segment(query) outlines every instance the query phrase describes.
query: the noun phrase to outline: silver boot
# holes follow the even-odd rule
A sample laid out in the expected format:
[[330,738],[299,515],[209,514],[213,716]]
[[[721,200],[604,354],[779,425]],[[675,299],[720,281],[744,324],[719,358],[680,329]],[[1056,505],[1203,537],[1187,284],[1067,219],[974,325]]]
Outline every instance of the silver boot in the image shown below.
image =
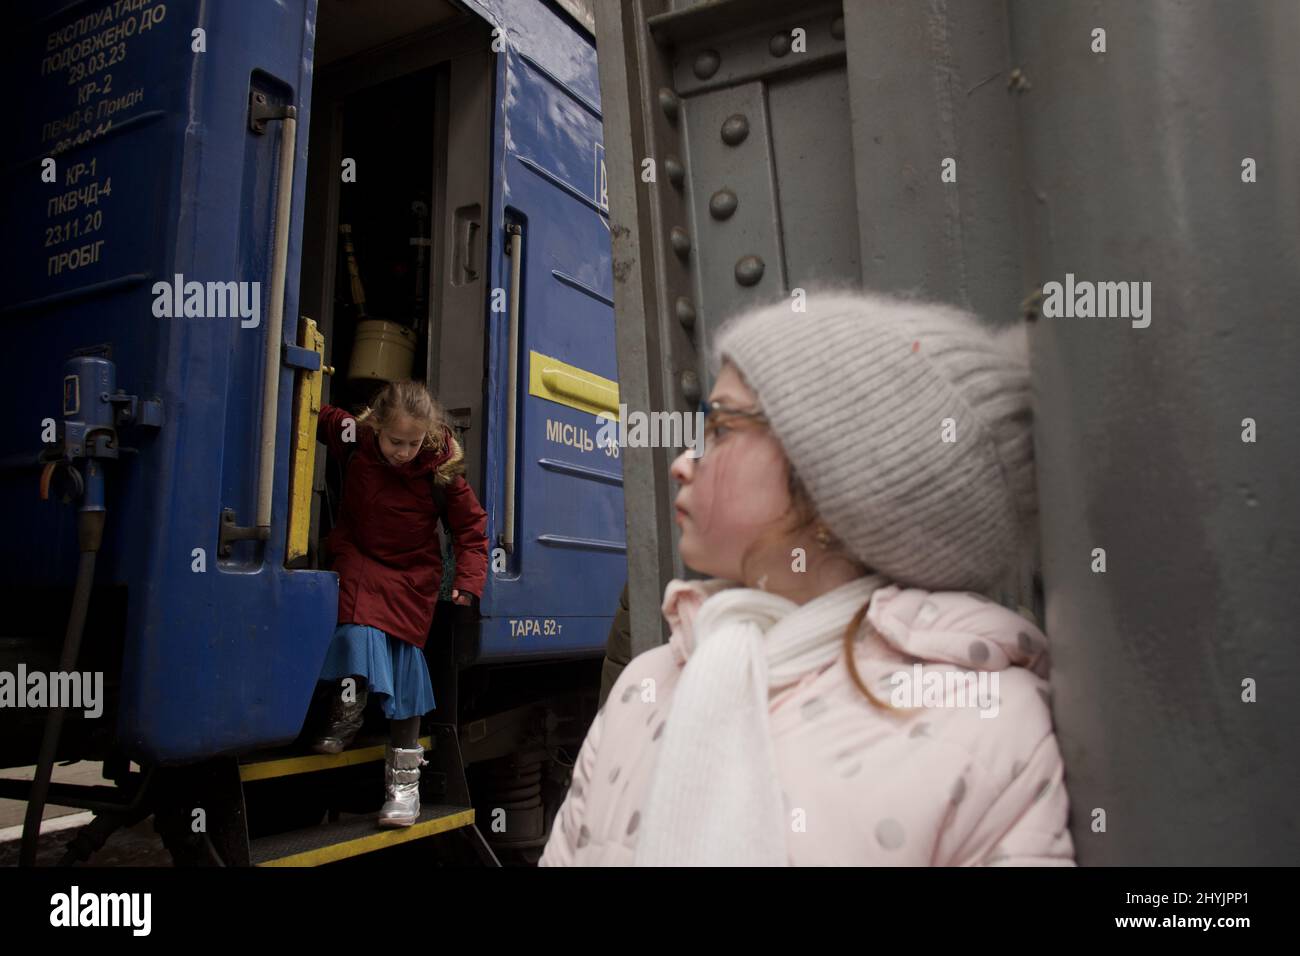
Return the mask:
[[314,752],[324,754],[337,754],[348,747],[362,726],[368,695],[368,687],[359,680],[354,701],[344,700],[341,684],[332,689],[329,695],[329,707],[323,731],[312,743],[311,748]]
[[390,744],[385,747],[385,773],[386,801],[379,813],[378,824],[382,827],[409,827],[418,819],[420,812],[419,783],[420,777],[420,767],[428,763],[422,759],[423,749],[419,744],[414,749],[394,748]]

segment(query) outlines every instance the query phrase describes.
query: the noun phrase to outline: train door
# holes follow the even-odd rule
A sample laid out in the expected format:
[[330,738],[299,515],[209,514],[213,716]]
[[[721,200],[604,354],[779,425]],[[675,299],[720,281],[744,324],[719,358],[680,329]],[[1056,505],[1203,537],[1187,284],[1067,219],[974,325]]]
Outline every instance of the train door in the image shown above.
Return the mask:
[[[409,377],[424,381],[447,409],[466,454],[467,478],[489,515],[491,570],[477,626],[457,628],[454,662],[439,613],[427,651],[439,706],[431,721],[460,727],[460,746],[484,820],[504,809],[508,832],[484,831],[495,847],[533,851],[544,841],[542,780],[557,746],[576,750],[595,705],[599,663],[625,574],[620,449],[596,447],[597,413],[617,415],[611,264],[594,50],[590,37],[554,9],[533,0],[477,7],[481,17],[459,15],[448,5],[421,5],[422,19],[410,19],[401,4],[366,12],[325,0],[319,11],[302,272],[302,312],[321,323],[332,374],[328,401],[356,411],[386,379]],[[317,462],[315,526],[320,540],[333,524],[341,482],[336,467]]]
[[598,443],[602,417],[619,415],[609,226],[596,55],[591,39],[542,3],[505,2],[489,4],[498,48],[494,129],[494,187],[487,267],[492,298],[488,312],[488,419],[499,424],[488,437],[485,459],[485,492],[494,562],[479,653],[483,660],[601,654],[627,569],[620,448]]
[[[367,404],[386,381],[408,378],[424,381],[448,409],[466,455],[469,482],[479,488],[484,327],[470,317],[484,309],[486,278],[482,275],[484,211],[489,198],[492,62],[487,25],[449,4],[402,5],[363,11],[354,5],[325,2],[317,19],[315,117],[311,130],[302,276],[303,314],[316,320],[325,338],[326,360],[335,370],[325,388],[328,402],[355,411]],[[336,519],[341,473],[321,456],[317,456],[315,540],[325,537]],[[454,392],[442,372],[449,367],[473,382],[473,388]],[[456,317],[453,355],[443,360],[447,316]],[[447,275],[451,263],[466,263],[456,280]],[[441,291],[450,283],[457,293],[449,297]],[[453,256],[446,250],[459,237]]]
[[[620,448],[597,447],[598,415],[618,415],[611,264],[594,44],[574,23],[535,0],[472,5],[482,17],[466,17],[447,4],[366,9],[324,0],[318,16],[315,91],[303,259],[303,312],[321,322],[334,371],[329,401],[359,409],[385,379],[408,376],[425,381],[448,410],[466,453],[468,478],[489,514],[492,567],[468,658],[479,662],[600,655],[626,572]],[[320,532],[328,531],[338,490],[329,469],[317,475]]]

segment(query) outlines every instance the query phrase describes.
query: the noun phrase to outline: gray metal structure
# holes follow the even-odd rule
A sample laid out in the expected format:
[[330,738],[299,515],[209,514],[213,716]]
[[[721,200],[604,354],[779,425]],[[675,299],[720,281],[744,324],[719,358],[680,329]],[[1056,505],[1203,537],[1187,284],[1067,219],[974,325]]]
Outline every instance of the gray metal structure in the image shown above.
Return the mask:
[[[1300,336],[1289,321],[1300,300],[1300,5],[1285,0],[1036,2],[1032,0],[781,2],[774,0],[595,0],[613,240],[621,399],[634,409],[689,411],[706,391],[710,331],[744,306],[832,283],[914,292],[969,307],[994,324],[1031,319],[1046,629],[1053,642],[1053,708],[1072,800],[1071,824],[1080,864],[1274,864],[1300,861],[1300,751],[1287,730],[1298,718],[1300,573],[1300,415],[1296,407]],[[627,449],[624,467],[634,654],[663,640],[659,603],[665,581],[684,572],[674,551],[668,450]],[[1152,322],[1040,316],[1035,291],[1070,274],[1084,281],[1151,282]],[[956,183],[940,180],[943,159],[956,160]],[[1256,422],[1257,441],[1242,441],[1245,418]],[[655,182],[643,182],[643,160],[654,159]],[[1257,181],[1243,181],[1244,160],[1254,159]],[[1105,549],[1106,571],[1095,571],[1095,548]]]

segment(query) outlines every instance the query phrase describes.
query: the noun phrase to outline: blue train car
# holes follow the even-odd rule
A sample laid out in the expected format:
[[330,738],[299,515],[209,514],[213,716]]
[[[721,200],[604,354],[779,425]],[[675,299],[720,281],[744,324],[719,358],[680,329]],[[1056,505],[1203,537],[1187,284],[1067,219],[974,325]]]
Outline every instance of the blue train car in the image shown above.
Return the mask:
[[69,714],[55,754],[37,753],[48,725],[42,709],[0,710],[0,757],[8,767],[49,759],[103,759],[113,794],[54,787],[50,800],[94,807],[116,823],[147,810],[176,822],[201,804],[224,822],[197,850],[228,862],[314,862],[349,855],[336,834],[295,855],[245,839],[337,815],[354,785],[344,765],[286,750],[300,733],[336,615],[337,585],[318,548],[332,521],[339,477],[318,453],[312,424],[321,400],[359,409],[384,377],[422,378],[448,409],[466,451],[469,479],[488,513],[492,561],[477,620],[453,620],[441,604],[427,652],[440,702],[427,727],[439,757],[429,785],[447,810],[421,833],[474,826],[472,806],[501,812],[494,843],[526,850],[540,845],[552,809],[542,792],[562,783],[565,748],[580,742],[593,702],[601,652],[627,568],[619,449],[596,447],[597,414],[618,410],[611,267],[595,48],[579,7],[536,0],[354,4],[336,0],[84,0],[58,4],[24,0],[3,68],[12,88],[24,90],[5,150],[3,317],[9,334],[0,492],[11,531],[0,545],[0,576],[12,614],[0,648],[0,670],[67,671],[67,634],[78,631],[77,670],[103,674],[105,707],[98,717]]

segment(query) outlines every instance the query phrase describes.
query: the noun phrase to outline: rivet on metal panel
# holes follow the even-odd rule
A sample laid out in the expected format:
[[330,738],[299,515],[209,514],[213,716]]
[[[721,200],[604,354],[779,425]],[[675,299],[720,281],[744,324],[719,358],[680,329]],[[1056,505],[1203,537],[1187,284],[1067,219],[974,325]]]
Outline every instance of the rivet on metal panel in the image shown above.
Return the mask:
[[734,214],[738,204],[738,199],[734,192],[724,188],[714,193],[709,202],[709,209],[712,216],[718,220],[726,220]]
[[831,34],[834,39],[843,40],[845,35],[844,28],[844,20],[843,16],[839,16],[832,21],[831,28]]
[[765,265],[762,259],[756,255],[747,255],[737,261],[735,268],[735,279],[741,286],[753,286],[761,280],[765,269]]
[[707,80],[716,73],[720,65],[720,55],[714,50],[700,51],[695,60],[693,70],[697,78],[701,80]]
[[1008,84],[1008,89],[1015,92],[1023,94],[1033,88],[1027,76],[1020,67],[1013,69],[1009,77]]
[[721,128],[721,138],[728,145],[735,146],[744,141],[749,132],[749,124],[747,118],[741,114],[733,114],[724,121]]
[[791,37],[789,33],[780,33],[773,35],[769,43],[769,49],[772,55],[778,57],[782,57],[788,54],[791,48]]
[[684,329],[689,332],[693,332],[696,319],[696,313],[695,308],[691,300],[683,296],[679,296],[676,300],[675,307],[676,315],[678,320]]
[[676,94],[671,90],[665,87],[661,87],[658,92],[658,98],[660,106],[666,116],[673,125],[676,125],[678,117],[680,102]]
[[673,226],[670,232],[670,242],[674,251],[681,259],[685,260],[689,255],[691,248],[691,241],[688,234],[685,229],[679,226]]
[[701,397],[701,386],[697,373],[687,369],[681,373],[679,380],[680,388],[683,396],[691,407],[696,405]]
[[684,167],[680,160],[674,156],[668,156],[664,162],[664,168],[670,182],[675,187],[679,189],[683,186],[685,172]]

